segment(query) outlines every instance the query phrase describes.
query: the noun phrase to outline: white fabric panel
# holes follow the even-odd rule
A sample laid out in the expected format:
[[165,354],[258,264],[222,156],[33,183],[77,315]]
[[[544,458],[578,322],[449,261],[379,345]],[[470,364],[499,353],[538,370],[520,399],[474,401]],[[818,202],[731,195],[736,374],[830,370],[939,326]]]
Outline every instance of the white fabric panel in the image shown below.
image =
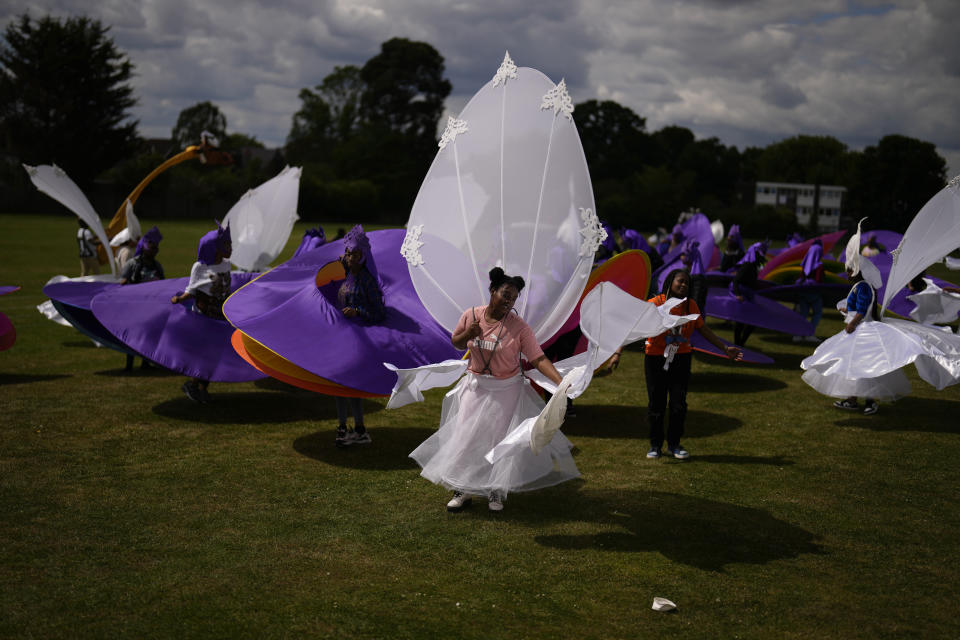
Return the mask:
[[424,398],[422,392],[429,389],[449,386],[455,383],[466,371],[468,364],[467,360],[448,360],[410,369],[400,369],[389,363],[383,363],[385,367],[397,374],[398,379],[394,386],[386,407],[388,409],[397,408],[415,402],[422,402]]
[[580,255],[583,242],[581,208],[595,211],[589,173],[575,125],[563,112],[540,108],[545,95],[556,87],[545,75],[533,69],[519,68],[515,79],[485,85],[464,108],[455,135],[446,135],[413,205],[407,229],[423,225],[420,252],[424,264],[409,267],[414,286],[425,307],[447,330],[452,331],[464,309],[489,302],[489,269],[501,265],[508,275],[522,275],[527,283],[515,307],[541,342],[552,336],[573,311],[592,268],[593,251]]
[[247,271],[263,271],[280,253],[286,244],[295,222],[298,218],[297,211],[301,168],[287,166],[276,176],[244,194],[230,210],[222,223],[229,223],[233,248],[230,262],[238,268]]
[[932,280],[928,278],[923,278],[927,285],[923,291],[909,295],[906,297],[917,306],[909,312],[911,318],[921,323],[936,323],[940,322],[947,323],[954,321],[960,313],[960,295],[944,291]]
[[[55,199],[77,215],[80,219],[84,221],[94,233],[104,248],[110,247],[110,243],[100,219],[89,201],[80,189],[59,167],[48,165],[42,165],[35,167],[23,165],[34,185],[42,192]],[[116,275],[116,266],[113,259],[108,260],[112,274]]]
[[941,260],[960,246],[960,182],[954,179],[924,205],[909,225],[898,248],[898,253],[889,273],[882,303],[884,310],[895,295],[912,279],[932,264]]

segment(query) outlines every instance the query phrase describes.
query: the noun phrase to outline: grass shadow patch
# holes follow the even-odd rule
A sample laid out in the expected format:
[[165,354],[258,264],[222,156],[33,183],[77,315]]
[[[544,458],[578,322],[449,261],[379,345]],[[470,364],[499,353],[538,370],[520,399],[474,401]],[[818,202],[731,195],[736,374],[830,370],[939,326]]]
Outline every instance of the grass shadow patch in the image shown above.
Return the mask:
[[[649,436],[646,405],[636,406],[614,405],[582,405],[574,403],[578,416],[566,420],[561,429],[567,436],[605,438],[621,438],[647,440]],[[742,426],[743,421],[735,417],[699,410],[688,410],[686,419],[685,438],[706,437],[732,431]]]
[[796,464],[793,460],[780,456],[753,456],[731,455],[695,455],[683,462],[684,464],[697,463],[724,464],[766,465],[779,467],[790,466]]
[[357,469],[384,470],[417,469],[417,463],[406,456],[433,433],[434,429],[422,428],[380,428],[370,428],[372,443],[364,445],[353,445],[341,448],[334,444],[335,433],[333,429],[311,433],[297,438],[293,443],[294,450],[307,457],[334,466]]
[[748,393],[779,390],[789,386],[784,381],[768,376],[747,373],[710,371],[711,372],[696,372],[691,375],[690,384],[690,390],[713,393]]
[[[563,510],[539,509],[535,498],[517,505],[509,514],[520,521],[529,519],[531,525],[538,526],[559,520],[590,522],[610,530],[584,535],[549,534],[536,536],[534,541],[544,546],[567,551],[589,550],[628,553],[657,552],[672,561],[707,571],[722,572],[729,565],[757,565],[807,554],[824,554],[816,535],[802,528],[776,518],[766,511],[687,495],[659,492],[586,489],[562,491]],[[541,500],[539,504],[556,504],[556,500]]]
[[136,366],[129,371],[124,368],[112,369],[95,372],[94,375],[107,377],[132,378],[140,378],[163,377],[179,376],[182,375],[158,365],[153,365],[147,368]]
[[212,424],[260,424],[294,422],[302,420],[323,420],[337,418],[334,402],[318,402],[310,398],[291,398],[288,394],[258,392],[228,392],[217,389],[218,385],[215,383],[211,385],[211,402],[207,404],[198,404],[182,394],[153,406],[152,412],[164,417],[193,422]]
[[36,382],[42,382],[72,377],[68,374],[27,374],[5,373],[0,373],[0,386],[22,384],[28,384]]
[[956,401],[936,398],[924,398],[906,397],[894,403],[881,403],[878,413],[868,416],[859,411],[844,412],[844,417],[833,422],[838,427],[853,427],[875,431],[904,432],[960,433],[960,423],[955,419],[960,412],[960,401]]

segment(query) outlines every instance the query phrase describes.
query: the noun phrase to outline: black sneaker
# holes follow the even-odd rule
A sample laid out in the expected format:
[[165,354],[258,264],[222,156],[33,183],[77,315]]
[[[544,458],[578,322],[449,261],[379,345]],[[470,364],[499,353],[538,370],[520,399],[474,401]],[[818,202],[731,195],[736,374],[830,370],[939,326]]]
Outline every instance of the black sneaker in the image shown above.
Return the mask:
[[346,426],[339,426],[336,431],[335,444],[340,447],[348,446],[347,445],[348,432]]
[[188,381],[182,385],[181,389],[182,389],[188,398],[198,403],[203,403],[205,402],[201,393],[199,386],[192,382]]
[[851,402],[848,398],[843,400],[838,400],[833,403],[833,407],[846,410],[858,410],[860,405],[855,401]]
[[365,444],[371,444],[372,439],[368,431],[364,430],[363,432],[351,431],[348,435],[348,445]]
[[878,403],[874,401],[867,404],[864,409],[863,412],[864,415],[872,415],[878,412],[879,407]]
[[674,458],[682,460],[690,457],[690,454],[679,444],[674,447],[669,447],[669,452]]

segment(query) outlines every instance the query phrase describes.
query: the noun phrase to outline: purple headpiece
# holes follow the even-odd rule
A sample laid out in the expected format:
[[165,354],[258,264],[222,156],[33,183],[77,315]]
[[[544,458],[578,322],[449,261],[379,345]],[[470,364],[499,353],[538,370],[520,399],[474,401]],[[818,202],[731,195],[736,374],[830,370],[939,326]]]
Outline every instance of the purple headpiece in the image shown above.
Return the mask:
[[699,241],[691,239],[684,242],[681,252],[683,257],[682,262],[687,268],[691,275],[702,275],[704,271],[702,260],[699,249]]
[[606,233],[606,238],[603,240],[602,245],[604,248],[612,253],[616,250],[616,242],[614,236],[613,231],[609,224],[603,223],[602,225]]
[[621,230],[621,236],[627,248],[637,250],[648,252],[652,250],[646,239],[638,232],[632,229],[625,228]]
[[293,257],[297,257],[302,254],[317,248],[325,244],[326,240],[325,234],[321,226],[306,230],[299,246],[295,252]]
[[819,237],[811,245],[808,249],[804,257],[801,265],[804,276],[811,277],[816,270],[822,265],[823,247]]
[[793,232],[787,239],[787,246],[792,247],[803,242],[804,240],[803,236],[797,232]]
[[217,228],[205,234],[200,240],[198,248],[198,261],[208,265],[215,264],[217,250],[224,248],[227,244],[231,242],[229,227],[229,222],[225,227],[221,227],[219,222],[215,221]]
[[742,238],[740,231],[740,228],[738,224],[735,224],[731,226],[727,235],[728,240],[732,240],[736,242],[741,250],[744,250]]
[[761,242],[756,242],[748,248],[744,256],[737,264],[737,266],[748,263],[762,263],[766,258],[767,247],[765,243]]
[[162,235],[159,231],[158,227],[154,226],[141,237],[137,244],[135,255],[140,256],[147,243],[157,246],[162,239]]
[[357,224],[345,236],[343,240],[345,251],[352,251],[359,248],[362,253],[362,262],[366,268],[373,276],[379,280],[373,256],[369,239],[363,230],[361,225]]

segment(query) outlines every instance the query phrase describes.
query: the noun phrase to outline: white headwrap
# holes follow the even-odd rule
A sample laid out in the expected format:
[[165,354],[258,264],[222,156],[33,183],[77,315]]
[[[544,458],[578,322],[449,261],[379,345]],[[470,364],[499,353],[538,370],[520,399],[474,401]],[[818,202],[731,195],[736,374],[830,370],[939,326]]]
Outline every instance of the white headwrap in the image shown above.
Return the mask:
[[864,217],[858,223],[857,232],[849,239],[845,252],[845,268],[849,271],[851,276],[855,276],[862,271],[864,280],[875,289],[882,287],[882,276],[878,268],[869,258],[863,259],[860,250],[861,225],[868,218]]

